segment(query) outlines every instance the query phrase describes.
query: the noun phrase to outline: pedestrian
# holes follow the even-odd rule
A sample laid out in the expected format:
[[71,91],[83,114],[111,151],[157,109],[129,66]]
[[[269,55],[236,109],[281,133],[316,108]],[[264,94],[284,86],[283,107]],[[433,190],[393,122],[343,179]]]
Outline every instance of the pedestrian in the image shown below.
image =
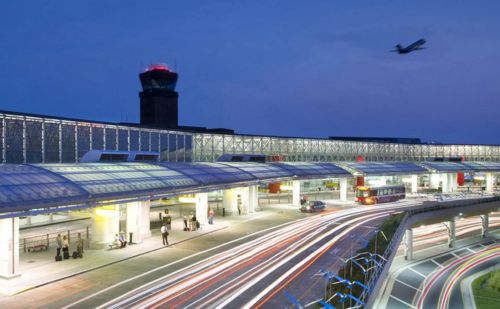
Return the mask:
[[77,240],[77,247],[78,257],[83,257],[83,245],[84,243],[82,238],[81,237],[81,233],[78,233]]
[[184,231],[189,231],[188,224],[188,220],[185,214],[183,217],[184,227]]
[[213,221],[215,213],[214,212],[212,208],[210,208],[208,214],[208,223],[212,225],[213,225]]
[[237,195],[237,209],[240,216],[241,216],[241,205],[242,201],[241,200],[241,196],[239,195]]
[[191,216],[191,221],[192,231],[196,231],[197,229],[197,220],[196,215],[192,213]]
[[193,213],[191,213],[188,218],[188,230],[191,231],[193,230],[192,223],[193,217]]
[[165,222],[162,226],[160,231],[161,231],[163,243],[164,247],[166,245],[169,245],[168,240],[168,236],[169,234],[166,223]]
[[165,211],[165,215],[163,219],[163,221],[166,225],[167,230],[170,231],[171,231],[171,223],[172,219],[169,213],[169,211],[167,208]]
[[63,236],[62,249],[65,260],[69,258],[69,242],[67,236],[65,236],[67,235]]
[[60,256],[61,250],[63,246],[63,240],[61,234],[58,234],[56,238],[57,248],[57,255],[55,256]]

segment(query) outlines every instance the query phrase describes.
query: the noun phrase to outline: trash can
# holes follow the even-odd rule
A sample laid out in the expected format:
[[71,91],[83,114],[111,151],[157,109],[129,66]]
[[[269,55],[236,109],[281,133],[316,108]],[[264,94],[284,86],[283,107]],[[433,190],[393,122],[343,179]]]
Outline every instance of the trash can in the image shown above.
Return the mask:
[[132,244],[133,240],[133,232],[130,232],[129,235],[129,244]]

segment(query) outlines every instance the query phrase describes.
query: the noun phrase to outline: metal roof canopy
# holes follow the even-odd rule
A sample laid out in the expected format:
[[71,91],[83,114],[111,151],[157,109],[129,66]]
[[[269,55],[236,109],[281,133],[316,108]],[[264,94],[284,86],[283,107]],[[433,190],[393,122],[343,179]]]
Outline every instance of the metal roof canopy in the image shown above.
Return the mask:
[[332,164],[322,163],[288,164],[290,163],[269,164],[246,162],[204,163],[170,163],[164,162],[150,163],[134,162],[106,163],[95,163],[65,164],[48,164],[26,165],[0,164],[0,212],[17,212],[68,205],[80,206],[84,204],[96,205],[116,200],[128,200],[154,196],[163,196],[215,190],[273,181],[289,179],[325,178],[334,176],[351,177],[348,172]]
[[424,167],[433,172],[487,172],[495,172],[500,171],[500,162],[469,162],[466,161],[462,162],[420,162],[419,164]]
[[426,169],[414,163],[408,162],[363,162],[342,162],[338,164],[354,171],[353,173],[354,175],[377,176],[406,175],[428,173],[427,169]]

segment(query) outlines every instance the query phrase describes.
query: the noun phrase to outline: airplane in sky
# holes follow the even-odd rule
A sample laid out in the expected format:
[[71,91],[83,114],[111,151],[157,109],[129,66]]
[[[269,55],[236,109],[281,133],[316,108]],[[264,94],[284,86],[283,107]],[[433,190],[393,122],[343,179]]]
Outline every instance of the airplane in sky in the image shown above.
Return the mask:
[[399,44],[396,45],[396,49],[390,51],[397,52],[400,54],[406,54],[417,50],[426,49],[420,46],[424,45],[426,42],[426,40],[425,39],[421,39],[411,44],[406,47],[404,47]]

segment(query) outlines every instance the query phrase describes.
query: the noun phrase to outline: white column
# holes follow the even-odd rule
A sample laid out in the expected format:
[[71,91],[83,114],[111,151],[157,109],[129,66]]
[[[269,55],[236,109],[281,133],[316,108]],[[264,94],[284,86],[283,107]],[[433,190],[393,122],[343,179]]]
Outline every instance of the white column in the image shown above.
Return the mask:
[[11,278],[16,277],[20,275],[19,270],[19,218],[14,218],[0,219],[0,278]]
[[485,215],[481,215],[480,217],[482,221],[481,234],[482,238],[484,238],[488,237],[489,227],[489,214],[483,214]]
[[438,189],[439,187],[440,178],[440,174],[429,174],[429,188],[432,189]]
[[142,225],[141,230],[141,238],[144,239],[151,237],[150,223],[151,221],[150,216],[151,218],[150,208],[150,204],[151,204],[150,200],[146,200],[142,201],[139,201],[139,202],[141,206],[141,214],[142,218],[141,225]]
[[27,216],[26,219],[26,225],[29,226],[32,224],[31,220],[31,216]]
[[237,205],[237,197],[236,193],[234,189],[225,189],[227,190],[223,190],[223,194],[222,203],[226,215],[231,215],[238,214]]
[[53,213],[50,213],[49,216],[49,221],[52,222],[54,221]]
[[141,243],[143,239],[147,238],[151,236],[150,225],[150,201],[149,200],[145,201],[141,201],[133,202],[125,204],[126,208],[126,229],[127,237],[129,238],[131,232],[133,233],[132,240],[135,243]]
[[452,220],[448,222],[448,245],[450,248],[454,248],[456,243],[456,225],[455,218],[452,219]]
[[418,175],[411,175],[411,193],[413,194],[417,194],[418,192]]
[[339,181],[340,197],[340,201],[347,201],[347,178],[340,178]]
[[293,180],[292,183],[292,205],[295,206],[300,206],[300,181],[298,180]]
[[196,196],[196,217],[197,219],[200,223],[200,225],[207,226],[208,222],[208,193],[197,193]]
[[447,193],[451,192],[448,190],[450,189],[449,184],[449,179],[448,174],[441,174],[442,188],[442,193]]
[[449,176],[448,177],[449,181],[448,181],[450,192],[457,192],[458,190],[457,178],[457,174],[455,173],[451,173],[447,175]]
[[404,253],[405,259],[409,261],[413,259],[413,230],[411,229],[407,229],[405,233],[405,238]]
[[113,206],[107,206],[96,208],[94,210],[92,226],[92,240],[99,243],[110,243],[114,240],[115,234],[120,233],[119,229],[120,213],[118,204]]
[[251,185],[253,186],[249,186],[249,201],[248,212],[253,214],[258,207],[258,186],[256,185]]
[[485,177],[486,183],[486,191],[489,192],[493,192],[494,190],[494,177],[493,173],[486,173]]
[[245,187],[241,188],[238,188],[238,193],[236,194],[239,194],[241,199],[241,214],[243,215],[247,215],[249,212],[249,204],[250,200],[249,195],[249,187]]

